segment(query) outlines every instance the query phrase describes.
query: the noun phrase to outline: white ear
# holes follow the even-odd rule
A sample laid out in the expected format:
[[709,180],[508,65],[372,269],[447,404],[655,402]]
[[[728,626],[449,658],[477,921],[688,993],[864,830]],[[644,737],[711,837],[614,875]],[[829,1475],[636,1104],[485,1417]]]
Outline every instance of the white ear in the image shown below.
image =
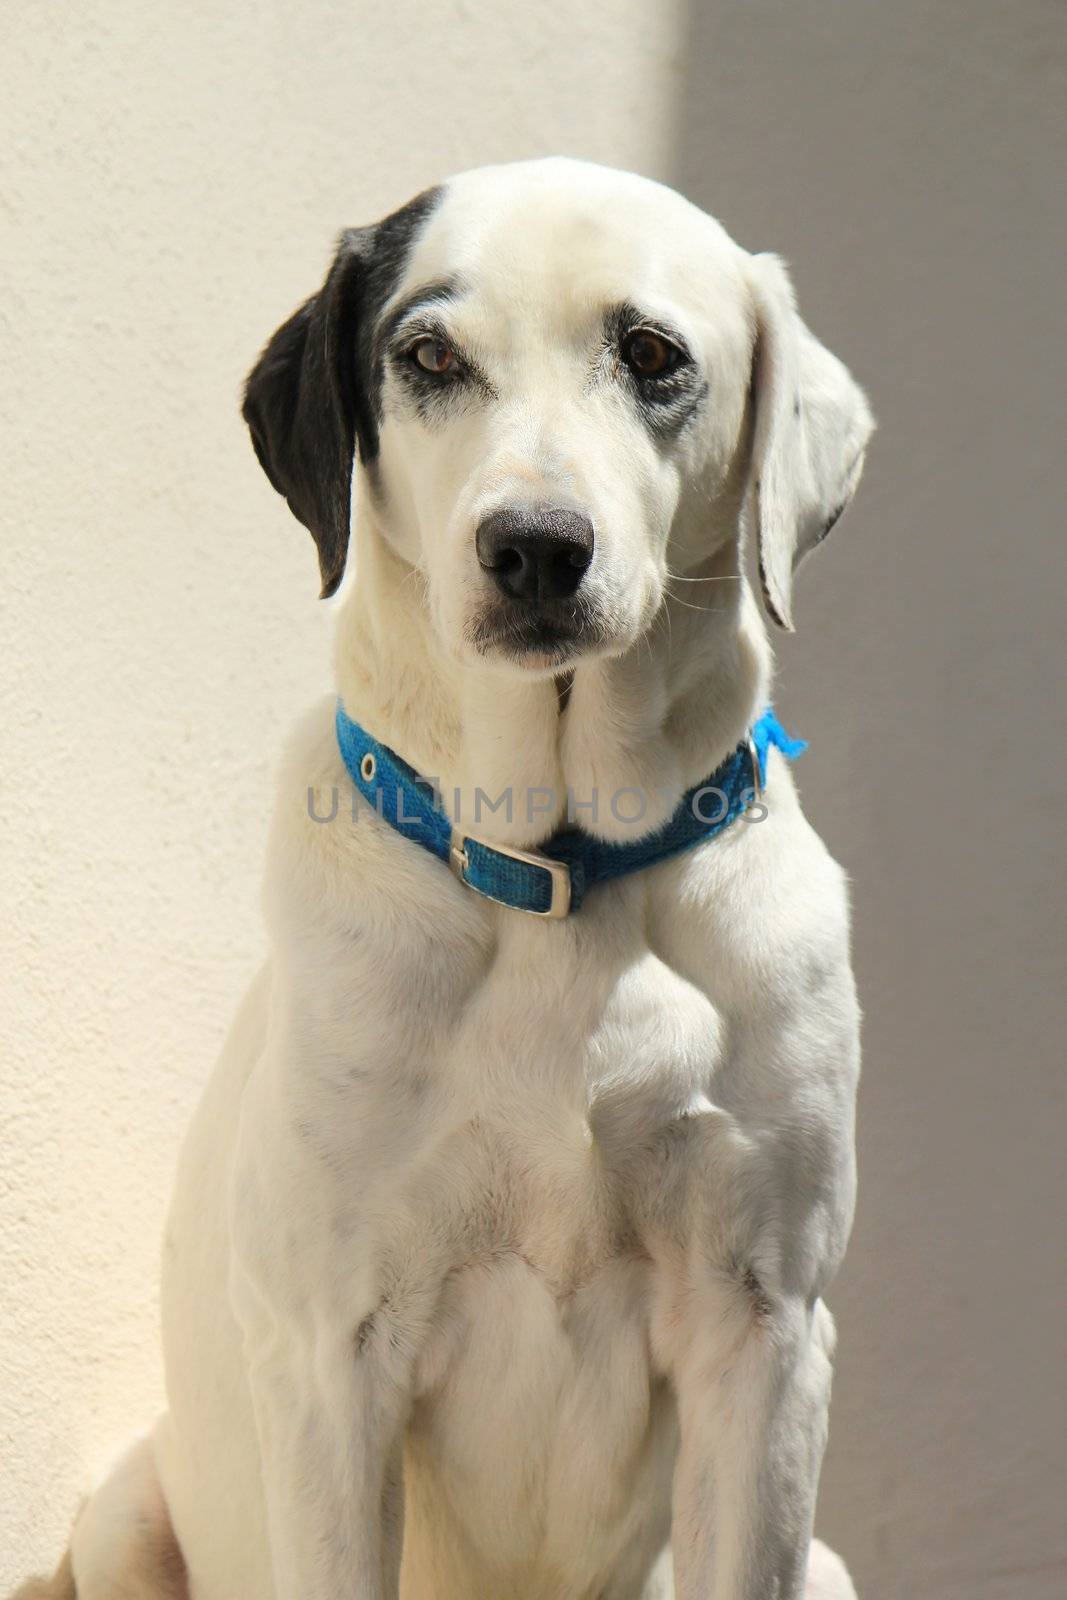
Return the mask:
[[865,448],[874,425],[866,398],[843,364],[812,336],[796,312],[793,291],[784,265],[773,254],[750,257],[751,282],[756,306],[757,325],[753,372],[754,423],[751,498],[758,541],[760,575],[767,609],[779,625],[792,632],[791,581],[800,560],[824,538],[849,503],[861,473]]

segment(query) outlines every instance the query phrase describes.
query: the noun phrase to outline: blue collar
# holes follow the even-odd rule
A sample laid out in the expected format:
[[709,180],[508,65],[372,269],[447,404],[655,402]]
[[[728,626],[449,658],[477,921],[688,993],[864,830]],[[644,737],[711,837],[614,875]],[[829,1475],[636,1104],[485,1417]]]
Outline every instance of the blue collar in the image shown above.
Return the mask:
[[634,872],[691,848],[722,832],[756,801],[763,789],[768,751],[772,744],[792,760],[807,747],[804,741],[791,739],[769,708],[753,727],[750,734],[706,780],[687,791],[666,823],[633,843],[603,841],[574,827],[554,834],[538,852],[489,843],[451,823],[432,784],[350,718],[338,702],[336,728],[340,752],[356,788],[386,822],[448,864],[459,880],[480,894],[511,908],[556,919],[578,909],[589,886]]

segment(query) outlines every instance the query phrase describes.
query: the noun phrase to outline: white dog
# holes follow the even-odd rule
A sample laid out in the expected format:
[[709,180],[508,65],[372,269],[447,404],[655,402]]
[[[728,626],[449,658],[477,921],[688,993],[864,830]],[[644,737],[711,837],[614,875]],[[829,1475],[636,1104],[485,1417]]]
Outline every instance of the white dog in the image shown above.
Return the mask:
[[[166,1242],[163,1297],[169,1412],[84,1508],[60,1573],[24,1593],[113,1600],[779,1600],[853,1596],[847,1573],[810,1535],[830,1389],[833,1324],[821,1298],[843,1254],[853,1206],[857,1021],[843,876],[803,818],[767,706],[771,658],[758,608],[740,571],[743,529],[756,540],[766,609],[789,628],[793,571],[851,498],[872,424],[863,394],[799,320],[781,263],[740,249],[712,219],[654,182],[553,159],[468,173],[342,241],[324,286],[272,339],[249,380],[245,412],[263,468],[316,539],[326,595],[341,583],[352,526],[355,576],[340,612],[335,698],[311,712],[287,750],[270,848],[267,903],[273,954],[241,1009],[187,1142]],[[724,795],[723,815],[698,814],[693,793]]]

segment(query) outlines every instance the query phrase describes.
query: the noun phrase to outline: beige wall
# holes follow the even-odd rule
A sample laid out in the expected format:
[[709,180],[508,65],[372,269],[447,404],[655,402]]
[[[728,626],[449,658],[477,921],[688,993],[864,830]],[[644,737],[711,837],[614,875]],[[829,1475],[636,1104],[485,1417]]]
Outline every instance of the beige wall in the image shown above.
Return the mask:
[[1067,1094],[1067,870],[1067,763],[1063,631],[1067,546],[1061,487],[1064,422],[1064,78],[1067,11],[1057,0],[851,0],[821,3],[700,5],[687,52],[689,74],[674,176],[752,246],[775,245],[791,258],[805,314],[868,383],[881,424],[856,507],[798,583],[798,635],[780,648],[780,704],[814,744],[797,773],[810,817],[853,876],[857,971],[867,1020],[860,1111],[860,1203],[851,1252],[833,1297],[841,1345],[819,1523],[854,1561],[863,1600],[1061,1600],[1067,1592]]
[[883,425],[856,510],[800,584],[800,635],[783,646],[780,705],[815,744],[799,773],[813,819],[854,875],[859,973],[869,1022],[861,1117],[862,1196],[854,1247],[834,1298],[843,1350],[819,1523],[852,1561],[867,1600],[1054,1600],[1064,1584],[1063,909],[1064,750],[1059,612],[1067,570],[1052,465],[1062,451],[1056,340],[1065,242],[1055,203],[1062,159],[1063,8],[1054,0],[752,1],[672,7],[635,0],[483,5],[467,0],[209,7],[110,3],[22,8],[13,27],[0,170],[14,241],[2,307],[4,430],[0,924],[0,1137],[0,1590],[54,1554],[88,1479],[159,1404],[154,1292],[157,1243],[175,1149],[242,981],[261,950],[256,880],[280,730],[327,681],[329,610],[316,605],[313,550],[256,469],[235,410],[239,381],[263,336],[316,284],[338,226],[368,220],[452,168],[558,148],[670,178],[716,211],[744,243],[789,256],[809,319],[868,383]]

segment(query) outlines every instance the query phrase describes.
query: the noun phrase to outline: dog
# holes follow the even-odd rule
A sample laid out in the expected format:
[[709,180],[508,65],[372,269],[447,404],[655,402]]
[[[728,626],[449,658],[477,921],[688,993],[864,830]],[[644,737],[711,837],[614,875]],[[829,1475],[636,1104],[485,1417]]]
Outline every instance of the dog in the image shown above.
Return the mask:
[[[746,536],[756,545],[764,611],[790,629],[794,570],[851,500],[873,423],[864,393],[800,320],[783,263],[739,248],[718,223],[665,186],[583,163],[552,159],[467,172],[341,240],[323,287],[272,337],[248,379],[244,411],[265,474],[315,538],[324,596],[346,582],[337,619],[336,694],[312,710],[287,748],[269,846],[266,903],[272,954],[242,1004],[186,1142],[165,1241],[162,1303],[169,1409],[82,1509],[61,1571],[22,1594],[104,1600],[846,1600],[855,1593],[842,1562],[811,1536],[835,1337],[823,1297],[844,1252],[853,1210],[858,1029],[845,879],[801,814],[782,737],[752,744],[769,699],[771,655],[759,601],[741,569]],[[677,849],[680,806],[702,788],[726,793],[728,812]],[[390,787],[433,830],[433,847],[375,801]]]

